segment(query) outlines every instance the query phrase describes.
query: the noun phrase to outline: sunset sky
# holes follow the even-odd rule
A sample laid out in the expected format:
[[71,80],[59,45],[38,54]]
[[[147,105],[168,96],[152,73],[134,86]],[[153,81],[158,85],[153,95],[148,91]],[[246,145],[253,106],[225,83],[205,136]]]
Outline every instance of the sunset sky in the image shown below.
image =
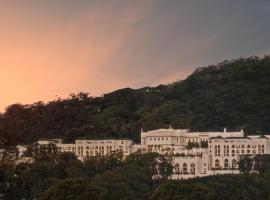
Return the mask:
[[67,97],[70,93],[87,92],[95,96],[125,87],[136,88],[146,86],[155,86],[162,83],[168,83],[185,78],[197,67],[214,64],[223,60],[254,55],[262,56],[270,53],[270,0],[264,0],[165,0],[98,0],[94,1],[88,0],[23,0],[0,0],[0,89],[1,93],[0,104],[0,110],[13,103],[32,103],[38,101],[47,101],[55,99],[56,95],[60,97]]

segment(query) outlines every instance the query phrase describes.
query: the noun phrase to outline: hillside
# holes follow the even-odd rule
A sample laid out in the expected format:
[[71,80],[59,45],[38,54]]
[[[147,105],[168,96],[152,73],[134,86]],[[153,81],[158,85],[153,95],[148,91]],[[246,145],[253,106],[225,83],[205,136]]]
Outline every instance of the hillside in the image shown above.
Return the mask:
[[161,85],[157,87],[147,87],[135,90],[128,88],[118,90],[100,97],[91,97],[83,93],[72,95],[67,99],[60,99],[46,103],[40,102],[29,105],[15,104],[8,107],[5,113],[1,113],[0,124],[0,133],[2,137],[2,143],[8,144],[25,143],[33,142],[39,138],[63,138],[67,141],[71,141],[77,138],[130,138],[138,142],[141,128],[148,130],[171,126],[175,128],[185,128],[202,131],[211,130],[222,130],[224,126],[231,130],[238,130],[242,128],[248,133],[266,133],[270,131],[270,57],[259,58],[254,56],[249,58],[225,61],[220,64],[199,68],[185,80],[168,85]]

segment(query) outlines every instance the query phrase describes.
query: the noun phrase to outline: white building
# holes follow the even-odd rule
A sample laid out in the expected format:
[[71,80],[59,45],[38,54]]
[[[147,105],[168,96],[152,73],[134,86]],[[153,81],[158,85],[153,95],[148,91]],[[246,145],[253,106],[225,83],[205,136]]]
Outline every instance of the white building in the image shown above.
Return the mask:
[[143,130],[141,133],[141,142],[142,148],[144,148],[148,150],[149,151],[161,153],[166,153],[170,150],[179,151],[185,150],[189,142],[190,143],[196,143],[200,145],[201,142],[207,142],[209,141],[211,137],[215,137],[219,136],[224,138],[231,137],[244,137],[244,133],[242,130],[239,132],[227,132],[225,128],[223,132],[191,132],[187,129],[175,129],[169,128],[171,129],[159,129],[157,130],[144,132]]
[[[225,128],[223,132],[191,132],[186,129],[177,130],[169,128],[171,129],[160,129],[152,131],[141,132],[141,149],[144,149],[144,152],[155,152],[166,155],[172,160],[172,164],[174,167],[174,174],[172,175],[172,179],[185,179],[195,177],[200,177],[209,175],[239,173],[237,164],[241,155],[251,154],[249,155],[264,154],[270,154],[270,135],[262,136],[251,136],[245,137],[243,130],[236,132],[228,132]],[[188,148],[189,143],[200,145],[203,141],[207,144],[206,148]]]
[[1,162],[4,156],[5,150],[6,149],[0,149],[0,160]]
[[37,144],[41,145],[56,144],[61,144],[63,141],[63,139],[41,139],[37,141]]
[[23,157],[23,155],[26,151],[27,150],[27,146],[23,145],[17,145],[18,157],[19,158]]
[[216,137],[212,138],[209,142],[210,167],[214,169],[237,169],[237,162],[239,161],[239,157],[242,155],[270,154],[270,148],[269,137],[263,136],[250,136],[248,137],[228,137],[230,138]]
[[202,154],[186,155],[178,156],[174,156],[172,160],[172,164],[174,167],[174,172],[172,176],[172,179],[184,179],[196,177],[200,177],[209,175],[209,159],[208,155],[204,152],[200,153]]
[[125,156],[137,151],[146,152],[156,152],[167,156],[174,168],[174,172],[171,177],[173,179],[184,179],[219,174],[239,173],[237,164],[241,155],[270,154],[270,135],[260,136],[250,135],[252,136],[245,137],[243,131],[235,132],[228,132],[225,128],[223,132],[191,132],[187,129],[160,129],[151,131],[141,132],[141,144],[135,144],[130,140],[124,139],[120,140],[76,140],[75,143],[67,144],[62,143],[62,139],[43,140],[39,140],[37,144],[44,145],[54,142],[61,152],[73,152],[81,161],[88,157],[98,155],[107,155],[118,150],[122,151]]
[[121,139],[123,140],[76,140],[74,144],[69,144],[57,143],[56,145],[62,153],[63,152],[71,152],[75,154],[78,158],[78,159],[82,160],[88,157],[98,155],[107,155],[113,152],[114,151],[119,151],[123,152],[124,157],[125,156],[129,155],[132,151],[132,146],[133,142],[131,140],[125,139]]

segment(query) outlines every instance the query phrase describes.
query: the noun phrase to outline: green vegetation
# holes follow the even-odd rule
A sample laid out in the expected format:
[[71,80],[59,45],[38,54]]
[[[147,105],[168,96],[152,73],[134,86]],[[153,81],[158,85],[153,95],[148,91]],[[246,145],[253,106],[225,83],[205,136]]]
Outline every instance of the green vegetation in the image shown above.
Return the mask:
[[34,155],[34,163],[21,163],[15,166],[12,162],[6,163],[0,163],[0,195],[1,199],[15,200],[19,199],[66,200],[129,200],[183,200],[181,199],[191,200],[195,199],[202,200],[213,200],[217,199],[224,200],[228,199],[237,200],[269,200],[270,192],[270,176],[269,155],[259,155],[252,160],[258,160],[257,168],[260,169],[259,174],[248,174],[215,176],[186,180],[168,180],[172,171],[172,167],[164,157],[155,153],[142,154],[138,152],[129,156],[123,161],[121,152],[114,152],[112,155],[91,157],[84,162],[78,161],[76,157],[71,153],[62,153],[55,151],[56,147],[50,146],[46,147],[42,146],[40,151],[35,146],[28,149],[27,155]]
[[[188,128],[195,131],[222,130],[224,126],[234,130],[244,129],[246,133],[264,134],[270,131],[270,57],[250,57],[250,58],[225,61],[219,64],[198,69],[185,80],[168,85],[162,85],[152,88],[148,87],[135,90],[128,88],[122,89],[105,95],[101,97],[92,97],[85,93],[73,94],[67,99],[59,99],[47,103],[39,102],[29,105],[14,104],[8,107],[5,112],[0,114],[0,146],[10,147],[8,151],[13,152],[12,145],[20,143],[31,143],[41,138],[63,138],[67,143],[79,138],[129,138],[139,142],[140,129],[148,130],[160,128]],[[117,200],[196,199],[200,200],[209,199],[222,199],[269,200],[270,192],[270,156],[244,157],[238,164],[242,175],[229,175],[208,177],[181,181],[173,181],[167,180],[172,171],[172,166],[164,157],[154,153],[150,153],[142,155],[140,153],[132,154],[123,161],[121,153],[117,152],[105,157],[99,156],[93,157],[82,163],[72,153],[59,153],[54,145],[40,148],[34,145],[25,153],[35,159],[32,164],[23,163],[16,165],[11,162],[12,153],[5,155],[3,160],[0,164],[0,199],[68,199]],[[207,147],[207,143],[196,144],[190,143],[189,146],[196,146]],[[254,169],[260,174],[248,174]]]
[[7,145],[19,143],[30,143],[40,138],[63,138],[68,142],[80,137],[89,138],[129,138],[139,142],[139,134],[141,127],[145,130],[170,127],[170,125],[174,128],[186,128],[203,131],[212,130],[221,130],[225,127],[235,130],[243,128],[245,132],[262,134],[270,131],[270,57],[259,58],[254,56],[249,58],[226,61],[219,64],[198,69],[185,80],[168,85],[162,85],[152,88],[148,87],[135,90],[128,88],[118,90],[100,97],[92,97],[84,93],[74,94],[67,99],[60,99],[46,103],[40,102],[29,105],[14,104],[8,107],[5,112],[0,115],[0,143]]
[[149,197],[150,200],[183,200],[181,199],[190,200],[225,200],[229,199],[234,200],[269,200],[270,192],[269,183],[270,185],[270,177],[268,173],[264,175],[230,175],[216,176],[194,179],[190,180],[174,181],[167,181],[157,187]]
[[141,154],[140,152],[131,155],[124,160],[121,152],[116,152],[107,156],[98,156],[92,157],[84,162],[79,161],[73,153],[62,153],[58,152],[56,147],[52,145],[46,146],[46,145],[38,147],[34,145],[28,149],[27,155],[32,155],[34,159],[33,163],[21,163],[16,165],[11,162],[4,162],[0,163],[0,195],[5,199],[60,199],[105,199],[115,200],[124,199],[145,199],[149,191],[153,188],[160,182],[165,181],[172,172],[172,167],[164,157],[158,154],[154,153]]
[[255,155],[243,155],[240,157],[240,161],[238,163],[239,168],[240,172],[244,174],[248,174],[255,171],[259,173],[260,174],[264,174],[268,172],[269,172],[270,166],[270,155],[268,154],[259,154]]
[[251,155],[242,155],[239,162],[238,163],[239,169],[241,173],[245,174],[249,174],[252,170],[254,164],[253,163],[253,159]]
[[189,149],[195,148],[199,148],[200,147],[199,143],[195,142],[191,142],[189,141],[186,148]]

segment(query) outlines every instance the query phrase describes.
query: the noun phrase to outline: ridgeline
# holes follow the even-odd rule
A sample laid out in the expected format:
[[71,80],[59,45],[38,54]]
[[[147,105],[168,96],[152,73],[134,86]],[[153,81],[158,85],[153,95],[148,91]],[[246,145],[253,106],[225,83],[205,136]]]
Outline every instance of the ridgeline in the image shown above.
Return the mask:
[[226,127],[230,130],[238,130],[242,128],[246,133],[261,134],[270,132],[270,57],[266,56],[262,58],[254,57],[236,59],[205,67],[199,68],[185,80],[167,85],[160,85],[156,87],[147,87],[135,90],[128,88],[118,90],[100,97],[92,97],[84,93],[73,94],[67,99],[59,99],[47,103],[39,102],[28,105],[15,104],[8,107],[0,117],[0,128],[1,144],[10,145],[21,143],[30,143],[40,138],[63,138],[68,142],[72,141],[77,138],[129,138],[135,141],[139,141],[141,128],[148,130],[171,127],[176,128],[187,128],[195,131],[220,130]]

